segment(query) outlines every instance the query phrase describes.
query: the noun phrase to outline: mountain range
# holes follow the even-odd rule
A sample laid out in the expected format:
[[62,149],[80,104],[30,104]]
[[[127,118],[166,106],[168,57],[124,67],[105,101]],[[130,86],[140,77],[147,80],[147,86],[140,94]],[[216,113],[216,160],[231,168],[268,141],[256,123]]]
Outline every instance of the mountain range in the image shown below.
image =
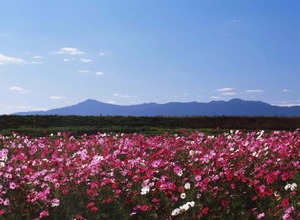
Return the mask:
[[105,103],[91,99],[87,100],[77,104],[65,107],[44,111],[19,112],[14,115],[70,115],[93,116],[101,116],[99,115],[108,116],[300,116],[300,106],[285,107],[275,106],[259,101],[247,101],[239,99],[234,99],[227,101],[212,101],[208,103],[192,102],[185,103],[179,102],[172,102],[164,104],[150,103],[126,106]]

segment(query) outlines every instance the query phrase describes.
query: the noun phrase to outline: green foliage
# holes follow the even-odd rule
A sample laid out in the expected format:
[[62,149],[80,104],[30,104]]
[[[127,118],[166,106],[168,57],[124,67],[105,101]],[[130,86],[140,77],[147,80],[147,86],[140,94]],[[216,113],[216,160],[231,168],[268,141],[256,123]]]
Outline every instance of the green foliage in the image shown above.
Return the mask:
[[59,131],[66,131],[71,132],[72,135],[77,136],[84,134],[93,134],[99,131],[103,132],[124,133],[142,133],[146,135],[158,135],[167,132],[171,134],[178,133],[182,127],[187,130],[199,130],[214,135],[220,134],[225,130],[233,129],[252,130],[293,130],[300,127],[300,117],[229,117],[225,116],[215,117],[141,117],[105,116],[57,116],[59,115],[33,116],[2,115],[0,118],[0,132],[5,135],[10,135],[13,131],[23,135],[29,135],[35,137],[58,132]]

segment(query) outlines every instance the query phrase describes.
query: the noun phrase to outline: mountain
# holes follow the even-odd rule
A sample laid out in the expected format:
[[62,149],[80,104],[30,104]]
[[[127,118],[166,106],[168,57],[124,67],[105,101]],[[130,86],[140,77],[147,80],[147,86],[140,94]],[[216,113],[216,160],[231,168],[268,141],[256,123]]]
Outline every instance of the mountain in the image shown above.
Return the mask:
[[73,115],[92,116],[107,115],[114,116],[118,115],[119,116],[300,116],[300,106],[284,107],[275,106],[259,101],[247,101],[239,99],[233,99],[229,101],[214,101],[207,103],[192,102],[186,103],[176,102],[172,102],[164,104],[151,103],[135,105],[125,106],[104,103],[96,100],[89,99],[85,101],[71,106],[43,111],[21,112],[14,114],[19,115]]

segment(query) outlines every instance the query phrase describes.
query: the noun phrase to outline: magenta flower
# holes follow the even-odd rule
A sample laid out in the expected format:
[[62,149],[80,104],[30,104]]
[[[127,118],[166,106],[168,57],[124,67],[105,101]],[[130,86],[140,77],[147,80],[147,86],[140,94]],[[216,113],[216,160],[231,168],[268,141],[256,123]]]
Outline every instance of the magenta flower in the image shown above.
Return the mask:
[[182,176],[183,174],[183,170],[178,166],[176,166],[174,167],[174,171],[178,176]]
[[10,182],[9,185],[10,190],[11,189],[15,189],[16,188],[16,184],[14,182]]
[[10,202],[10,200],[9,199],[5,199],[3,202],[4,207],[5,206],[8,206]]
[[261,213],[257,215],[258,220],[259,219],[264,217],[265,215],[265,213]]

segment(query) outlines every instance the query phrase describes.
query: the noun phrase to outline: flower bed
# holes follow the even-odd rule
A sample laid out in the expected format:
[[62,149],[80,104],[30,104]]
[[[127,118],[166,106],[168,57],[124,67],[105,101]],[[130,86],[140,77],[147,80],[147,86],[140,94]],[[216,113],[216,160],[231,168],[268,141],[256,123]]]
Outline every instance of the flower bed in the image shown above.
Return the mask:
[[298,130],[292,132],[277,131],[270,134],[259,132],[244,133],[240,131],[233,131],[215,137],[199,132],[187,133],[171,136],[167,135],[147,137],[140,134],[98,134],[77,139],[65,133],[55,136],[35,138],[13,135],[13,137],[0,136],[0,219],[198,219],[295,219],[300,218],[300,198],[299,194],[300,176],[300,134]]

